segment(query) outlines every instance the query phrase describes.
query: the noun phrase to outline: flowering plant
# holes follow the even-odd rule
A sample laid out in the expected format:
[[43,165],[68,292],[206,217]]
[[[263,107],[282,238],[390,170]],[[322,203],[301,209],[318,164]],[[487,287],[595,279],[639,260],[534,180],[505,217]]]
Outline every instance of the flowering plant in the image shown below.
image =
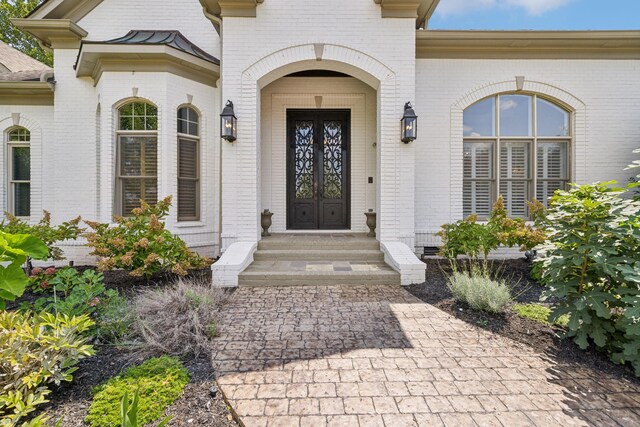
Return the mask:
[[169,196],[152,206],[141,200],[141,207],[133,209],[131,217],[115,217],[115,226],[96,222],[85,221],[93,231],[86,234],[88,245],[93,249],[92,254],[99,257],[98,270],[103,271],[115,269],[122,269],[130,271],[130,275],[149,277],[158,272],[170,272],[182,276],[186,275],[189,270],[203,268],[210,265],[212,261],[189,250],[184,241],[167,230],[163,221],[167,214],[171,205],[171,197]]

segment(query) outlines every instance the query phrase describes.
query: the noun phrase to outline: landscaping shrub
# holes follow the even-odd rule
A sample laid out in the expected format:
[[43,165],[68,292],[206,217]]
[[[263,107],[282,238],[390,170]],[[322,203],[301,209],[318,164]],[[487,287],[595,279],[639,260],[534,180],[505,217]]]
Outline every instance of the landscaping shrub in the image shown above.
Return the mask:
[[[551,313],[551,309],[541,304],[532,303],[530,304],[515,304],[512,309],[521,317],[533,320],[545,324],[549,324],[549,317]],[[553,322],[555,324],[559,326],[566,327],[570,318],[566,315],[562,315]]]
[[102,271],[117,269],[129,270],[132,276],[142,276],[149,277],[158,272],[170,272],[183,276],[187,274],[189,270],[203,268],[211,264],[212,261],[189,250],[184,242],[165,228],[163,220],[168,213],[172,197],[168,197],[151,206],[141,200],[141,207],[133,210],[131,217],[115,217],[116,226],[94,222],[86,221],[93,231],[87,234],[88,245],[93,248],[92,254],[99,257],[98,268]]
[[133,302],[133,309],[136,320],[135,329],[142,338],[144,343],[144,351],[151,354],[166,354],[197,357],[202,353],[207,353],[210,349],[209,345],[219,316],[219,310],[225,298],[224,291],[220,288],[212,287],[210,283],[180,280],[172,286],[160,289],[147,289],[142,291]]
[[84,230],[79,225],[81,218],[79,217],[56,226],[51,226],[51,214],[47,211],[43,211],[43,217],[37,224],[33,225],[10,214],[5,212],[7,223],[3,221],[0,225],[0,230],[14,234],[29,234],[41,240],[47,247],[49,251],[49,255],[48,259],[57,260],[64,260],[63,252],[60,248],[54,245],[58,242],[66,240],[76,240]]
[[[137,389],[132,399],[130,400],[126,391],[121,401],[121,421],[118,425],[122,427],[137,427],[143,425],[138,421],[139,405],[139,394]],[[171,417],[167,416],[155,427],[165,427],[171,419]]]
[[50,313],[14,312],[2,310],[0,314],[0,391],[0,419],[10,421],[14,425],[34,410],[36,406],[46,401],[46,397],[49,392],[47,385],[51,383],[59,384],[63,381],[71,381],[73,373],[79,360],[94,354],[92,347],[86,344],[87,340],[84,334],[94,324],[87,316],[71,317],[62,314],[54,315]]
[[481,262],[486,269],[488,262],[488,254],[501,246],[511,247],[519,246],[521,250],[529,250],[544,242],[545,237],[543,232],[526,224],[525,220],[520,218],[508,218],[501,195],[493,206],[490,216],[486,222],[478,222],[478,215],[471,215],[465,219],[449,224],[443,224],[441,231],[437,233],[441,238],[443,243],[440,249],[440,254],[451,261],[455,260],[460,256],[466,256],[473,263]]
[[37,281],[38,277],[33,278],[33,288],[42,291],[49,291],[48,295],[37,300],[33,304],[23,303],[22,308],[37,311],[45,310],[52,313],[61,313],[71,316],[78,316],[84,314],[91,314],[96,311],[104,298],[111,298],[117,296],[117,292],[113,290],[106,291],[103,282],[104,278],[102,274],[90,269],[81,273],[70,267],[58,270],[46,269],[50,272],[38,285]]
[[503,312],[505,307],[511,300],[511,296],[509,288],[504,280],[496,280],[492,279],[488,271],[475,269],[468,272],[454,271],[450,277],[448,285],[455,298],[467,304],[473,309],[493,313],[498,313]]
[[108,290],[101,299],[97,307],[97,325],[95,333],[96,340],[102,343],[115,344],[121,344],[130,335],[134,319],[131,307],[126,298],[122,297],[114,290]]
[[6,301],[13,301],[23,294],[28,282],[27,278],[24,271],[21,267],[29,257],[39,259],[45,259],[48,254],[47,248],[40,240],[33,236],[24,234],[11,234],[0,230],[0,310],[5,308]]
[[550,206],[545,215],[538,218],[538,225],[544,229],[548,237],[548,243],[541,248],[543,256],[539,259],[541,280],[548,286],[544,297],[554,296],[557,300],[549,320],[554,321],[564,314],[569,315],[568,333],[583,350],[593,343],[598,349],[608,352],[613,360],[620,363],[630,362],[640,376],[640,201],[626,198],[628,189],[614,188],[612,182],[577,186],[568,191],[559,191],[550,201]]
[[97,387],[93,390],[94,396],[85,421],[93,427],[111,427],[117,425],[122,425],[121,403],[125,395],[134,395],[137,391],[139,398],[137,405],[137,425],[144,425],[161,417],[165,409],[180,397],[190,378],[189,374],[177,358],[162,356],[164,357],[149,359],[140,365],[128,368],[123,374],[110,379],[104,384]]

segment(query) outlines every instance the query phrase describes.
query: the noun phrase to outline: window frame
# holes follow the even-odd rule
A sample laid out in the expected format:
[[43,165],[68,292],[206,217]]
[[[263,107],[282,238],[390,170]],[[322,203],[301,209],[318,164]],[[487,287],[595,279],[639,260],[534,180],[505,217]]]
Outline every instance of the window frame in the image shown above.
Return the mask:
[[[32,182],[31,175],[31,132],[26,127],[18,126],[9,129],[6,133],[7,171],[8,196],[7,203],[7,210],[18,218],[28,220],[31,216],[31,197],[29,197],[29,216],[19,216],[15,215],[15,184],[29,184],[29,191],[31,194],[31,186]],[[29,180],[15,180],[13,177],[14,168],[13,155],[13,148],[25,147],[29,149]],[[11,139],[14,132],[23,130],[27,132],[28,141],[14,141]]]
[[[480,99],[466,108],[490,98],[495,98],[495,124],[495,136],[463,136],[463,146],[468,143],[492,143],[492,162],[493,172],[491,193],[494,199],[501,195],[500,186],[502,180],[500,168],[500,161],[502,144],[510,142],[527,142],[529,146],[528,170],[529,174],[528,179],[506,179],[506,182],[513,181],[521,182],[526,180],[528,200],[537,199],[537,187],[538,181],[563,181],[565,189],[572,178],[572,169],[574,137],[575,133],[574,126],[574,111],[568,108],[558,101],[537,93],[519,92],[504,92]],[[531,136],[501,136],[501,96],[523,95],[532,97],[531,115],[532,125]],[[565,179],[538,179],[538,172],[537,155],[539,142],[561,142],[566,144],[566,172]],[[559,107],[567,113],[569,118],[568,136],[538,136],[538,98]],[[531,216],[527,206],[525,217],[515,216],[526,220]],[[464,169],[463,172],[463,186],[468,179],[464,178]],[[539,202],[547,204],[547,200]],[[480,219],[487,219],[481,215]],[[463,216],[465,214],[463,205]],[[482,181],[489,181],[487,178]]]
[[[147,179],[155,179],[157,190],[159,183],[158,171],[159,163],[158,149],[159,123],[159,108],[154,104],[148,101],[142,100],[129,100],[120,104],[116,109],[116,159],[116,175],[115,210],[118,215],[125,216],[124,209],[124,182],[128,179],[137,179],[143,181]],[[156,146],[156,172],[155,177],[147,176],[136,176],[122,175],[122,162],[123,156],[121,148],[123,137],[154,138]],[[156,130],[121,130],[121,110],[128,105],[135,103],[142,103],[156,107]],[[140,160],[142,165],[143,159]]]
[[[177,185],[176,192],[177,196],[176,205],[176,210],[177,220],[179,223],[192,222],[197,222],[201,220],[201,132],[202,125],[201,120],[201,114],[197,109],[190,105],[183,105],[176,110],[178,119],[176,124],[177,140],[177,164],[176,181]],[[181,217],[179,202],[180,198],[179,191],[179,185],[181,180],[196,181],[196,217]],[[180,176],[180,145],[182,141],[196,142],[196,171],[195,178]],[[196,115],[197,123],[196,121],[198,131],[196,135],[178,132],[180,120],[179,113],[183,109],[191,109]]]

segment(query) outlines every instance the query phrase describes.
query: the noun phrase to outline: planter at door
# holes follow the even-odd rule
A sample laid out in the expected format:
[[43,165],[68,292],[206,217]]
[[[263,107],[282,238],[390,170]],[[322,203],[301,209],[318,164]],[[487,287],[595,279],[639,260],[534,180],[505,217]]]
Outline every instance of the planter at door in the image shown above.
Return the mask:
[[370,230],[367,236],[370,237],[375,237],[376,235],[375,231],[376,227],[376,213],[374,212],[365,212],[366,217],[367,217],[366,221],[366,225],[368,226]]
[[269,228],[271,227],[272,223],[272,219],[273,213],[271,212],[267,209],[265,209],[261,214],[261,226],[263,230],[262,235],[263,236],[272,236],[269,232]]

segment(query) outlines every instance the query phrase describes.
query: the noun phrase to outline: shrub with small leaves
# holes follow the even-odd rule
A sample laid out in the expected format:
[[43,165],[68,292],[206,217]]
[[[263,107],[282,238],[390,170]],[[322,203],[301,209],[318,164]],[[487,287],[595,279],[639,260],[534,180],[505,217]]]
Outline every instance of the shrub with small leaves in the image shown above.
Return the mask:
[[182,276],[186,275],[189,270],[203,268],[212,263],[207,257],[202,257],[188,249],[184,241],[166,229],[163,220],[168,213],[172,197],[168,197],[152,206],[142,201],[141,207],[133,210],[130,217],[115,217],[116,226],[94,222],[86,221],[93,231],[87,234],[88,245],[93,249],[92,254],[99,257],[98,268],[102,271],[117,269],[122,269],[130,271],[130,275],[150,277],[157,272],[170,272]]
[[494,280],[488,271],[484,271],[477,269],[473,269],[468,272],[454,271],[449,278],[448,286],[455,298],[465,303],[475,310],[497,313],[503,312],[508,303],[512,300],[509,288],[504,280]]
[[2,310],[0,314],[0,391],[0,419],[12,421],[10,425],[15,425],[35,410],[36,406],[45,402],[49,392],[47,385],[53,383],[57,385],[64,381],[71,381],[73,373],[79,360],[94,354],[92,347],[86,344],[87,340],[85,334],[94,324],[87,316],[71,317],[61,314],[22,312],[12,312]]
[[537,220],[548,236],[548,242],[541,249],[542,257],[538,259],[540,276],[547,289],[543,295],[556,300],[549,321],[554,321],[563,315],[569,315],[568,334],[583,349],[593,343],[597,348],[610,354],[613,361],[620,363],[630,362],[640,377],[640,201],[628,197],[628,189],[614,187],[615,182],[576,186],[568,191],[561,191],[551,198],[549,210]]
[[[528,304],[515,304],[512,309],[521,317],[533,320],[545,324],[550,324],[549,319],[551,313],[551,309],[541,304],[533,303]],[[552,323],[559,326],[566,327],[570,318],[566,314],[557,319]]]
[[136,415],[138,425],[145,425],[161,417],[165,409],[179,398],[191,378],[188,372],[177,358],[165,356],[149,359],[140,365],[128,368],[124,373],[109,380],[104,384],[97,387],[93,390],[94,396],[85,421],[93,427],[110,427],[122,424],[122,402],[125,395],[133,395],[138,392],[139,399],[136,403]]
[[81,219],[80,217],[64,222],[57,226],[51,226],[51,214],[45,210],[42,218],[38,223],[33,225],[5,211],[5,216],[8,222],[4,222],[0,223],[0,230],[8,233],[17,234],[29,234],[39,239],[46,245],[49,250],[49,259],[56,260],[61,260],[65,259],[62,250],[56,246],[56,243],[67,240],[75,240],[80,236],[84,229],[79,226]]

